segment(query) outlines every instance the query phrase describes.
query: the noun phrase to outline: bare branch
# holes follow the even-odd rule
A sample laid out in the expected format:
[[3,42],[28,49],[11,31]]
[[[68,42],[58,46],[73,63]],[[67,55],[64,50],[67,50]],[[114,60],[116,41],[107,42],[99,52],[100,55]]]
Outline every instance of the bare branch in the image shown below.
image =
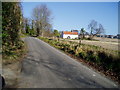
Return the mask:
[[94,36],[98,34],[104,33],[104,29],[102,25],[103,24],[99,24],[98,26],[98,22],[94,20],[92,20],[90,24],[89,23],[88,27],[90,30],[90,37],[92,40],[93,36]]

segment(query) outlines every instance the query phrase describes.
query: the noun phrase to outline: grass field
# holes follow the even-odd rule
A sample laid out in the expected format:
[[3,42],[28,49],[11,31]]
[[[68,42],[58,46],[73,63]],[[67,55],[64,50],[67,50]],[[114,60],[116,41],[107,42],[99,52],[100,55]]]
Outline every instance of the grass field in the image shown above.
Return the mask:
[[[120,45],[119,46],[118,42],[119,44],[118,39],[102,38],[95,37],[94,39],[98,41],[96,41],[92,40],[94,41],[87,40],[83,40],[81,41],[83,44],[92,45],[98,46],[106,49],[115,50],[119,50],[119,48],[118,48]],[[65,39],[68,41],[79,42],[79,40],[71,40]]]

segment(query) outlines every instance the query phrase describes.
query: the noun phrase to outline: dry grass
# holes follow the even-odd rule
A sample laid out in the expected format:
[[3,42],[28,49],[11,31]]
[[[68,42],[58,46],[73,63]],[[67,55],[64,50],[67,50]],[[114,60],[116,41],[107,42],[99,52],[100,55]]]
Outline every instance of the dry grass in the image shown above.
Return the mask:
[[[100,41],[96,41],[84,40],[81,41],[83,44],[92,45],[98,46],[106,49],[115,50],[119,50],[118,46],[119,48],[118,39],[114,39],[104,38],[99,38],[95,37],[97,38],[93,38]],[[69,40],[65,39],[68,41],[79,42],[79,40]]]
[[105,38],[99,37],[94,37],[93,39],[106,42],[118,42],[118,39]]

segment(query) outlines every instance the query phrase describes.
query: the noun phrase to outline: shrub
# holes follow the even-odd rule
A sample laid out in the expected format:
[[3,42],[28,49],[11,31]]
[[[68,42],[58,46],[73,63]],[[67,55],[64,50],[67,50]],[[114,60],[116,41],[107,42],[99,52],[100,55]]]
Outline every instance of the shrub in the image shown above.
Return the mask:
[[86,52],[83,51],[79,53],[79,57],[83,59],[86,59],[87,57],[87,56]]
[[78,47],[80,46],[75,46],[75,55],[78,56],[79,56],[79,53],[83,52],[82,48]]

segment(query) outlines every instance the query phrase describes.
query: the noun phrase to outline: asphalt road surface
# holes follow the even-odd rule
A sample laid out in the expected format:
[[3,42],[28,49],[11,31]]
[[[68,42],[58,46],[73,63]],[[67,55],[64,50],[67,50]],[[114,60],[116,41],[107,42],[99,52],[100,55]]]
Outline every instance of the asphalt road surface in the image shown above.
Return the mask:
[[107,78],[103,76],[91,69],[87,67],[66,55],[65,54],[44,42],[36,38],[32,37],[28,37],[24,39],[27,44],[28,48],[28,53],[27,57],[23,60],[22,65],[22,71],[19,80],[18,84],[18,88],[115,88],[119,86],[114,83],[114,82]]

